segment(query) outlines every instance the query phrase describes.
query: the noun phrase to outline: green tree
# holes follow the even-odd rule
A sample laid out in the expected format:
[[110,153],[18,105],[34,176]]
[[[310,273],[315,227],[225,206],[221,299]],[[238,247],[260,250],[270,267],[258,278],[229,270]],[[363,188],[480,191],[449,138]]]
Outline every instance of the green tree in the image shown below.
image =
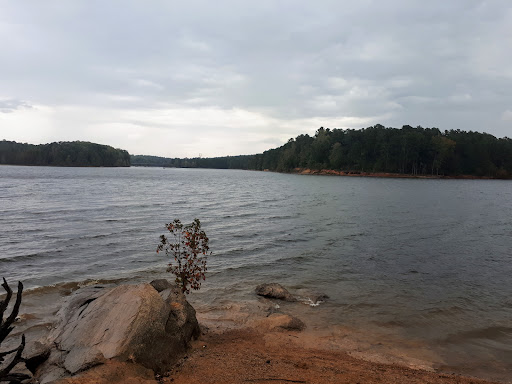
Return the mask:
[[333,145],[329,158],[331,167],[335,169],[340,169],[342,165],[343,159],[343,149],[341,143],[337,142]]
[[432,165],[432,175],[435,167],[436,171],[436,174],[439,174],[439,170],[444,164],[450,154],[453,153],[456,143],[456,142],[446,137],[442,136],[434,136],[432,140],[434,151],[434,157]]
[[311,145],[311,149],[312,159],[315,164],[312,164],[313,167],[324,168],[328,167],[329,159],[329,151],[331,147],[330,133],[330,129],[325,129],[322,127],[317,130],[315,138]]

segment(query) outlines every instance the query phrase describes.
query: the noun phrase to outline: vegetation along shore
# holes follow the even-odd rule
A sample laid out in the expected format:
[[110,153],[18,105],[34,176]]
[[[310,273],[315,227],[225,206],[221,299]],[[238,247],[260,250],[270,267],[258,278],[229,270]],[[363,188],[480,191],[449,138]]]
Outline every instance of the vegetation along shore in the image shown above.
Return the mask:
[[145,166],[191,168],[235,169],[286,172],[389,177],[415,177],[492,178],[507,179],[512,178],[512,138],[498,138],[486,133],[457,130],[442,131],[436,128],[413,127],[406,125],[399,129],[378,125],[358,130],[319,128],[313,136],[301,134],[280,147],[268,150],[260,154],[203,158],[177,158],[146,155],[130,155],[126,151],[103,145],[84,142],[63,142],[40,145],[23,144],[5,140],[0,142],[0,164],[66,166]]
[[282,172],[293,172],[296,168],[322,172],[331,171],[368,176],[374,174],[390,174],[420,176],[440,176],[461,177],[474,176],[488,178],[512,178],[512,140],[506,137],[498,139],[490,134],[457,130],[444,131],[434,128],[404,126],[400,129],[376,125],[359,130],[319,128],[313,137],[303,133],[278,148],[267,150],[263,154],[209,158],[197,158],[185,159],[148,156],[131,156],[131,164],[141,166],[264,170]]

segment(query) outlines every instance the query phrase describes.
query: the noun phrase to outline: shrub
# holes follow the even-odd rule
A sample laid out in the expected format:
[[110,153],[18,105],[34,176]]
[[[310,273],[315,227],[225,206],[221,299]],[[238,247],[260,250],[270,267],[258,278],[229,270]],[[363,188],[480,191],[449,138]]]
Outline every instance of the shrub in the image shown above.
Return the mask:
[[160,243],[157,248],[157,253],[164,250],[166,255],[172,259],[167,270],[176,276],[176,282],[181,288],[182,292],[189,294],[191,289],[197,290],[200,289],[201,281],[205,279],[207,256],[211,254],[208,247],[209,240],[205,233],[201,228],[200,220],[196,218],[191,224],[183,225],[179,219],[175,219],[172,223],[166,224],[166,228],[173,237],[160,236]]

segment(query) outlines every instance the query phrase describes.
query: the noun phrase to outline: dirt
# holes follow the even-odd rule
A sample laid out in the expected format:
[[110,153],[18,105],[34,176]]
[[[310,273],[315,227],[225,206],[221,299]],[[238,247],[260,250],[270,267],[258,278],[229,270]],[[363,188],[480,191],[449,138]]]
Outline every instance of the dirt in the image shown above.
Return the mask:
[[90,369],[85,372],[74,377],[60,380],[55,384],[154,384],[158,383],[155,379],[153,371],[136,364],[118,362],[111,360],[102,365]]
[[333,383],[437,383],[492,383],[487,381],[455,375],[417,370],[395,365],[375,363],[357,359],[343,352],[306,347],[300,343],[300,332],[269,332],[263,333],[253,328],[244,328],[208,333],[195,342],[190,352],[167,377],[160,378],[161,383],[185,384],[232,383],[310,383],[314,384]]

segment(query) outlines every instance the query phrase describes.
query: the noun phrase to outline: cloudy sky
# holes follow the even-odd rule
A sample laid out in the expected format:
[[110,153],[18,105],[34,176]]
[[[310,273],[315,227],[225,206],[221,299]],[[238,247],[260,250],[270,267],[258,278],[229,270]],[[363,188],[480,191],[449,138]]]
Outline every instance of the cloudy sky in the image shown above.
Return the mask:
[[96,142],[126,149],[133,154],[148,154],[173,157],[215,156],[257,153],[279,145],[302,133],[312,134],[321,126],[335,128],[361,128],[376,124],[398,127],[405,125],[470,130],[490,133],[499,137],[512,136],[512,2],[508,0],[452,0],[260,1],[184,1],[0,0],[0,138],[32,143],[80,140]]

